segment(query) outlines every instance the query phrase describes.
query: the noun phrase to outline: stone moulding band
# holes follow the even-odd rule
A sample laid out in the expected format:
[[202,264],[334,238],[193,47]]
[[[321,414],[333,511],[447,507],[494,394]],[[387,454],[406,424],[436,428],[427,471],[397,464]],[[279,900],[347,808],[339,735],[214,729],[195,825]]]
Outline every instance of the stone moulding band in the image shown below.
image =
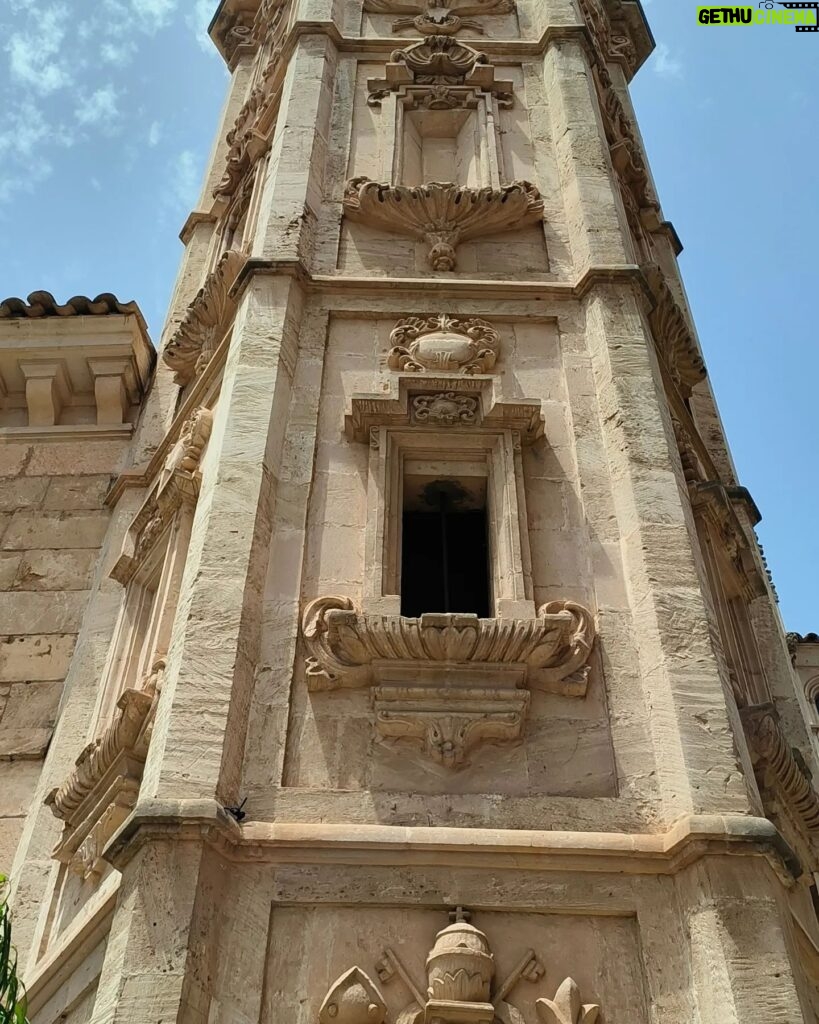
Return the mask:
[[434,270],[443,272],[455,270],[457,264],[456,249],[461,242],[506,231],[542,221],[544,206],[539,190],[529,182],[521,181],[498,188],[472,188],[445,182],[434,182],[413,188],[376,182],[366,177],[356,177],[347,182],[343,203],[344,212],[350,219],[393,234],[407,235],[427,243],[429,250],[428,259]]

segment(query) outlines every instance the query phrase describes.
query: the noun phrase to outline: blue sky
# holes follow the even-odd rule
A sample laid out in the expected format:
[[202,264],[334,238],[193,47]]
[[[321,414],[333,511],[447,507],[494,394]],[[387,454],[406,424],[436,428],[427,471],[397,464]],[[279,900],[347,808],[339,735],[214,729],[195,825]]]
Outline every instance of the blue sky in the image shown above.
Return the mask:
[[[742,483],[750,488],[765,517],[759,531],[780,595],[785,625],[802,633],[819,628],[815,583],[819,576],[819,548],[813,509],[819,504],[819,474],[816,469],[819,360],[814,322],[819,218],[817,103],[819,99],[819,34],[798,34],[790,27],[736,29],[697,26],[694,0],[650,0],[646,7],[659,47],[635,81],[632,93],[664,207],[686,246],[681,265]],[[195,200],[225,91],[226,73],[204,32],[217,0],[0,0],[0,93],[5,99],[0,134],[0,290],[4,297],[46,288],[60,299],[112,290],[124,299],[138,299],[157,338],[182,251],[177,234]]]

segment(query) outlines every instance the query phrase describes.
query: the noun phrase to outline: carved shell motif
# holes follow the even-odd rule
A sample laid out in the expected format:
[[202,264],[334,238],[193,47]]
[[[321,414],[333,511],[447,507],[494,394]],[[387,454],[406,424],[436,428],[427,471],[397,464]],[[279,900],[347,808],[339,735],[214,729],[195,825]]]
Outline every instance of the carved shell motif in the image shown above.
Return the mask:
[[339,978],[331,988],[323,1002],[319,1012],[319,1024],[384,1024],[387,1011],[386,1005],[378,989],[369,977],[359,967],[353,967]]

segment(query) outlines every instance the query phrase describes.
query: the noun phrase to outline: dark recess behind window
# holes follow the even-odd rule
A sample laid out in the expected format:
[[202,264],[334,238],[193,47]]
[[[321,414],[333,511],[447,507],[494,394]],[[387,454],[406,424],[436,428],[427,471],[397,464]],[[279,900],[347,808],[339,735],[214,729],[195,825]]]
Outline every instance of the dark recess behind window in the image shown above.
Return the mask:
[[490,617],[490,602],[487,539],[487,517],[485,509],[463,511],[449,510],[445,506],[435,512],[405,511],[403,517],[402,575],[402,616],[415,618],[425,613],[472,613],[484,618]]

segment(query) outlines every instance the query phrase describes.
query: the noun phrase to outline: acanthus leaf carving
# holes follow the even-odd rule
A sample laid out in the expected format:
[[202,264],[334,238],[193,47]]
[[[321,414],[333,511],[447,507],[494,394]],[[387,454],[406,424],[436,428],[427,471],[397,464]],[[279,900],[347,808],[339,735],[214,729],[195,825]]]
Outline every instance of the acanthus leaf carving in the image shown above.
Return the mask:
[[593,1004],[583,1004],[581,998],[579,987],[572,978],[567,978],[561,985],[556,994],[554,1000],[544,999],[537,1000],[536,1005],[538,1015],[543,1024],[596,1024],[600,1011],[600,1006]]
[[302,630],[308,653],[307,686],[314,691],[370,686],[377,732],[384,738],[419,741],[428,756],[448,769],[466,765],[468,752],[483,742],[512,743],[521,737],[530,701],[529,689],[536,688],[572,696],[585,696],[588,683],[588,663],[595,637],[594,619],[586,609],[572,602],[557,602],[544,606],[535,620],[478,619],[475,615],[427,614],[418,619],[360,613],[349,598],[330,597],[313,600],[303,613]]
[[201,374],[227,331],[236,309],[237,304],[230,292],[247,259],[246,253],[228,249],[191,303],[187,313],[164,349],[163,359],[175,372],[175,382],[184,387]]
[[529,182],[518,182],[496,189],[488,187],[479,189],[447,183],[435,182],[413,188],[375,182],[366,177],[357,177],[348,182],[344,198],[344,211],[348,217],[387,232],[406,235],[426,242],[429,247],[429,262],[434,270],[442,272],[454,271],[457,264],[456,248],[461,242],[518,228],[541,221],[543,217],[543,201],[537,188]]
[[392,347],[388,359],[389,368],[404,372],[421,373],[429,370],[439,372],[458,372],[468,375],[490,373],[495,366],[500,350],[500,339],[497,331],[487,322],[478,318],[462,319],[441,314],[440,316],[424,318],[411,317],[399,322],[391,334]]

